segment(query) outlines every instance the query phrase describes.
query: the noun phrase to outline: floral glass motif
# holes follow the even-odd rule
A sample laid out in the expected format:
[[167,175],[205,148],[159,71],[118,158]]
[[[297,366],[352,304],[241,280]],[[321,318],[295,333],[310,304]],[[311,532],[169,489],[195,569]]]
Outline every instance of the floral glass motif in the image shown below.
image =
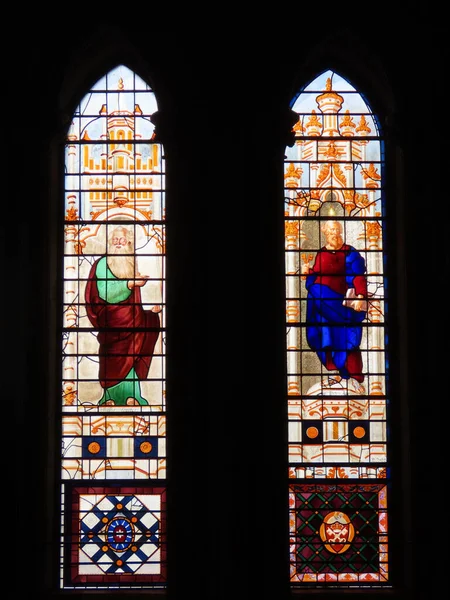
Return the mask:
[[299,117],[294,126],[295,141],[285,152],[285,239],[287,368],[290,551],[290,577],[292,587],[353,587],[389,585],[388,552],[388,499],[389,477],[387,445],[388,387],[387,374],[387,284],[384,272],[384,166],[383,143],[377,119],[360,93],[337,73],[327,70],[301,91],[291,106]]
[[65,144],[64,277],[61,385],[62,456],[61,461],[61,589],[164,588],[166,583],[166,511],[165,490],[166,464],[165,337],[165,167],[162,146],[156,141],[152,116],[157,110],[155,95],[147,83],[125,66],[119,65],[101,78],[83,98],[74,113]]

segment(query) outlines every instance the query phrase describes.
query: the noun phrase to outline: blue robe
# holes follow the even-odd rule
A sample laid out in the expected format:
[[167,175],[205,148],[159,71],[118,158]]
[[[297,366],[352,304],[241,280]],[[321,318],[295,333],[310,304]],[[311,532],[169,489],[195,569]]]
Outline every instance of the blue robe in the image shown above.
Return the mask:
[[340,250],[332,251],[323,248],[317,253],[314,265],[306,279],[307,299],[306,332],[308,344],[316,353],[322,364],[329,370],[337,370],[342,378],[347,379],[353,377],[359,381],[363,381],[360,346],[362,337],[362,322],[366,317],[366,311],[359,312],[343,305],[346,291],[350,288],[356,288],[356,293],[367,295],[366,281],[364,275],[366,270],[365,261],[359,252],[351,246],[344,244]]

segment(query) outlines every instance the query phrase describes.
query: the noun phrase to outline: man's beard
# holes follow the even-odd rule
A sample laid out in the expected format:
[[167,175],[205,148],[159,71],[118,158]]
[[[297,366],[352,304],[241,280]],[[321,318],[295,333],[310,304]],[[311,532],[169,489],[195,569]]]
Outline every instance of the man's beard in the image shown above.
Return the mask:
[[107,264],[111,271],[117,278],[122,279],[133,279],[135,276],[137,267],[134,255],[124,255],[122,250],[118,251],[114,249],[113,252],[120,252],[120,254],[109,254],[107,257]]
[[339,234],[331,234],[328,239],[327,241],[328,245],[335,249],[337,249],[341,248],[344,242],[342,236]]

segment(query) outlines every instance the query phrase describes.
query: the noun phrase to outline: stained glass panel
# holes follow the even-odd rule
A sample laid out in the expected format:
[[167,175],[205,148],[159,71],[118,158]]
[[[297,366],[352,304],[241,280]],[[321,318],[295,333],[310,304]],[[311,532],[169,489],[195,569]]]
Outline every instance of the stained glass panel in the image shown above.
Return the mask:
[[285,181],[285,233],[288,441],[290,492],[290,549],[291,583],[293,587],[389,585],[388,552],[388,499],[389,495],[387,330],[388,298],[384,265],[386,253],[383,243],[385,223],[384,206],[384,166],[383,141],[376,117],[360,93],[337,73],[327,70],[306,87],[292,104],[299,118],[294,127],[295,143],[286,150],[284,177]]
[[65,186],[63,288],[61,429],[62,441],[61,474],[61,588],[113,589],[127,587],[152,588],[164,587],[166,579],[166,511],[165,488],[166,465],[165,336],[165,167],[162,147],[155,139],[152,117],[157,108],[154,92],[142,79],[125,66],[118,66],[97,82],[81,101],[74,114],[65,145]]

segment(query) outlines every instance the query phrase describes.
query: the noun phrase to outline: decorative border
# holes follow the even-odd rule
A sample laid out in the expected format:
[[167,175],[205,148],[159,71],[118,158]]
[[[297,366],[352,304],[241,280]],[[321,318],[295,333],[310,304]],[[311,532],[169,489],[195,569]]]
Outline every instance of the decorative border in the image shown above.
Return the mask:
[[388,542],[387,487],[386,483],[374,484],[294,484],[290,486],[289,494],[290,512],[290,583],[315,584],[322,583],[327,584],[338,583],[357,584],[375,582],[379,584],[388,582]]
[[121,483],[108,483],[107,485],[97,486],[65,484],[65,497],[64,550],[66,554],[64,580],[66,586],[85,587],[107,587],[118,585],[141,586],[145,584],[165,584],[167,580],[166,541],[166,491],[165,487],[141,486],[132,486]]

